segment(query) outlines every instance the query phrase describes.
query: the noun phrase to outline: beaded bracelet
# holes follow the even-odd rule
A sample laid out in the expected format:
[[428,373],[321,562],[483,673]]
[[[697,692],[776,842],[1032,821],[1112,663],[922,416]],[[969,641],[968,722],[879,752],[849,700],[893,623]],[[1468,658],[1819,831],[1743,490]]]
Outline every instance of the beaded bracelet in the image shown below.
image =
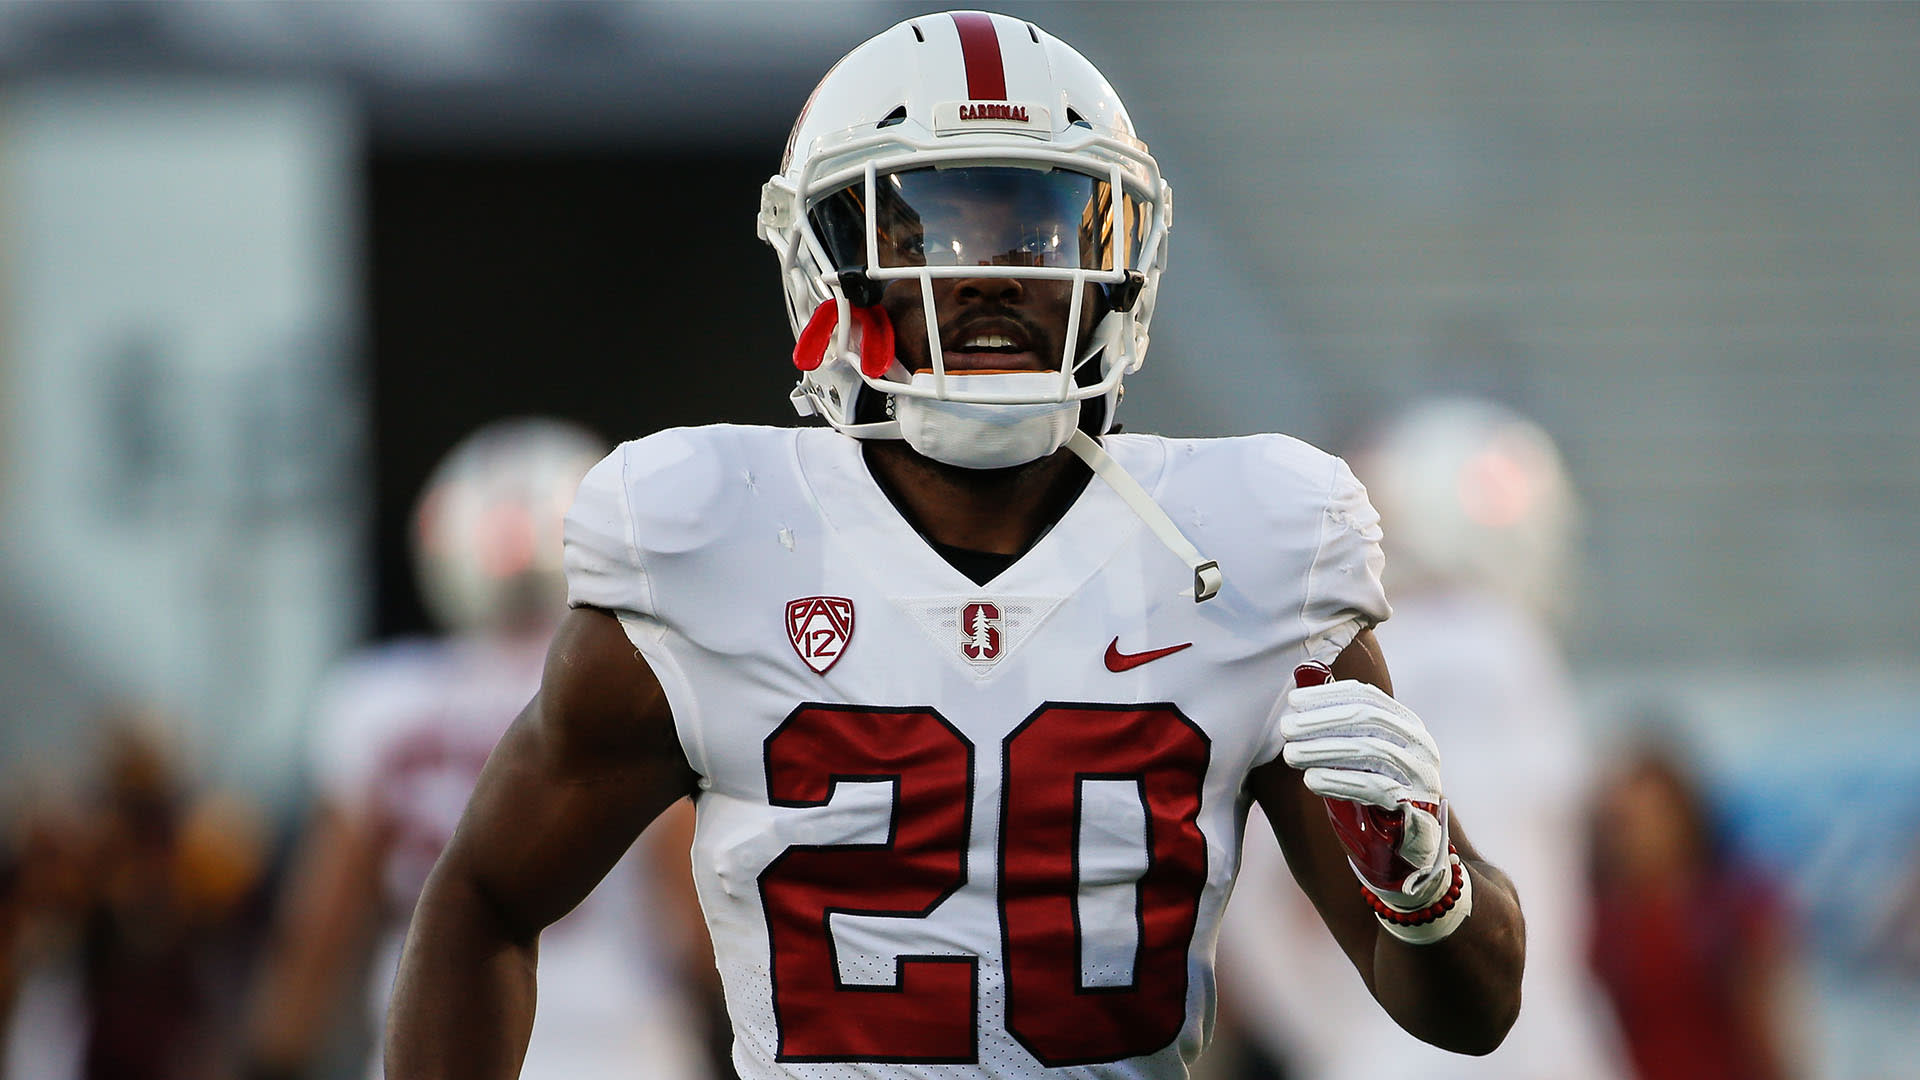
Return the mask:
[[1471,912],[1471,879],[1453,846],[1449,845],[1449,859],[1451,866],[1451,883],[1446,893],[1433,903],[1415,911],[1401,911],[1389,905],[1370,889],[1362,887],[1363,894],[1382,926],[1397,937],[1414,944],[1432,944],[1450,935]]

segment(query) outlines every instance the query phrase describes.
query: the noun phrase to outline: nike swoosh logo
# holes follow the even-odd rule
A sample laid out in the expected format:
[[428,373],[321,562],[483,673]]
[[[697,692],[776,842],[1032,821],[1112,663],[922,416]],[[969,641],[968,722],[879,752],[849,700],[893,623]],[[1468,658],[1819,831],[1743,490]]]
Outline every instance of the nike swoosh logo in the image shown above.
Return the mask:
[[1122,653],[1118,648],[1117,636],[1108,646],[1104,658],[1107,669],[1112,672],[1120,673],[1191,647],[1191,642],[1138,653]]

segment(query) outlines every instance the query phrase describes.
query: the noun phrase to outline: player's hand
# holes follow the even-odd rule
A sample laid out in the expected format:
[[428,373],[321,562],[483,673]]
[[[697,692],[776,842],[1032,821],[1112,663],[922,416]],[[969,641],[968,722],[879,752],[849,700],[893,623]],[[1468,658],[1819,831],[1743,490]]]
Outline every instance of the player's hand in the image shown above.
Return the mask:
[[1329,816],[1356,872],[1368,889],[1397,912],[1417,912],[1444,900],[1455,882],[1437,745],[1417,715],[1375,686],[1354,680],[1324,681],[1332,676],[1322,664],[1308,664],[1299,669],[1281,723],[1284,762],[1303,771],[1305,786],[1328,801]]

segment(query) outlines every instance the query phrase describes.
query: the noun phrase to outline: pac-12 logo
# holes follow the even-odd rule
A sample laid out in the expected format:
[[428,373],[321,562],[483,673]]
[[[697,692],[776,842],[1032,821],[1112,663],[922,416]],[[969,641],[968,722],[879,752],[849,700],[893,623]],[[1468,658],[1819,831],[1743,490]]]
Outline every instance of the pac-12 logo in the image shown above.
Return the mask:
[[992,602],[978,601],[964,605],[960,621],[961,647],[968,659],[976,663],[992,663],[1000,657],[1004,643],[1004,620],[1000,608]]
[[850,640],[854,627],[854,608],[850,598],[815,596],[790,601],[786,608],[786,623],[790,642],[801,659],[816,673],[825,674],[839,659]]

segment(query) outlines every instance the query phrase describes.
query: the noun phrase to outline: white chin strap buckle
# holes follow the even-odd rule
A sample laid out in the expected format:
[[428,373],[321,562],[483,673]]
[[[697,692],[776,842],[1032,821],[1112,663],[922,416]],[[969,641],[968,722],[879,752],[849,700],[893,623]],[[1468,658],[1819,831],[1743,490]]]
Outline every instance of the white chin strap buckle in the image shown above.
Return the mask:
[[1192,567],[1194,576],[1194,593],[1197,602],[1211,598],[1218,593],[1223,584],[1224,580],[1217,561],[1207,560]]

